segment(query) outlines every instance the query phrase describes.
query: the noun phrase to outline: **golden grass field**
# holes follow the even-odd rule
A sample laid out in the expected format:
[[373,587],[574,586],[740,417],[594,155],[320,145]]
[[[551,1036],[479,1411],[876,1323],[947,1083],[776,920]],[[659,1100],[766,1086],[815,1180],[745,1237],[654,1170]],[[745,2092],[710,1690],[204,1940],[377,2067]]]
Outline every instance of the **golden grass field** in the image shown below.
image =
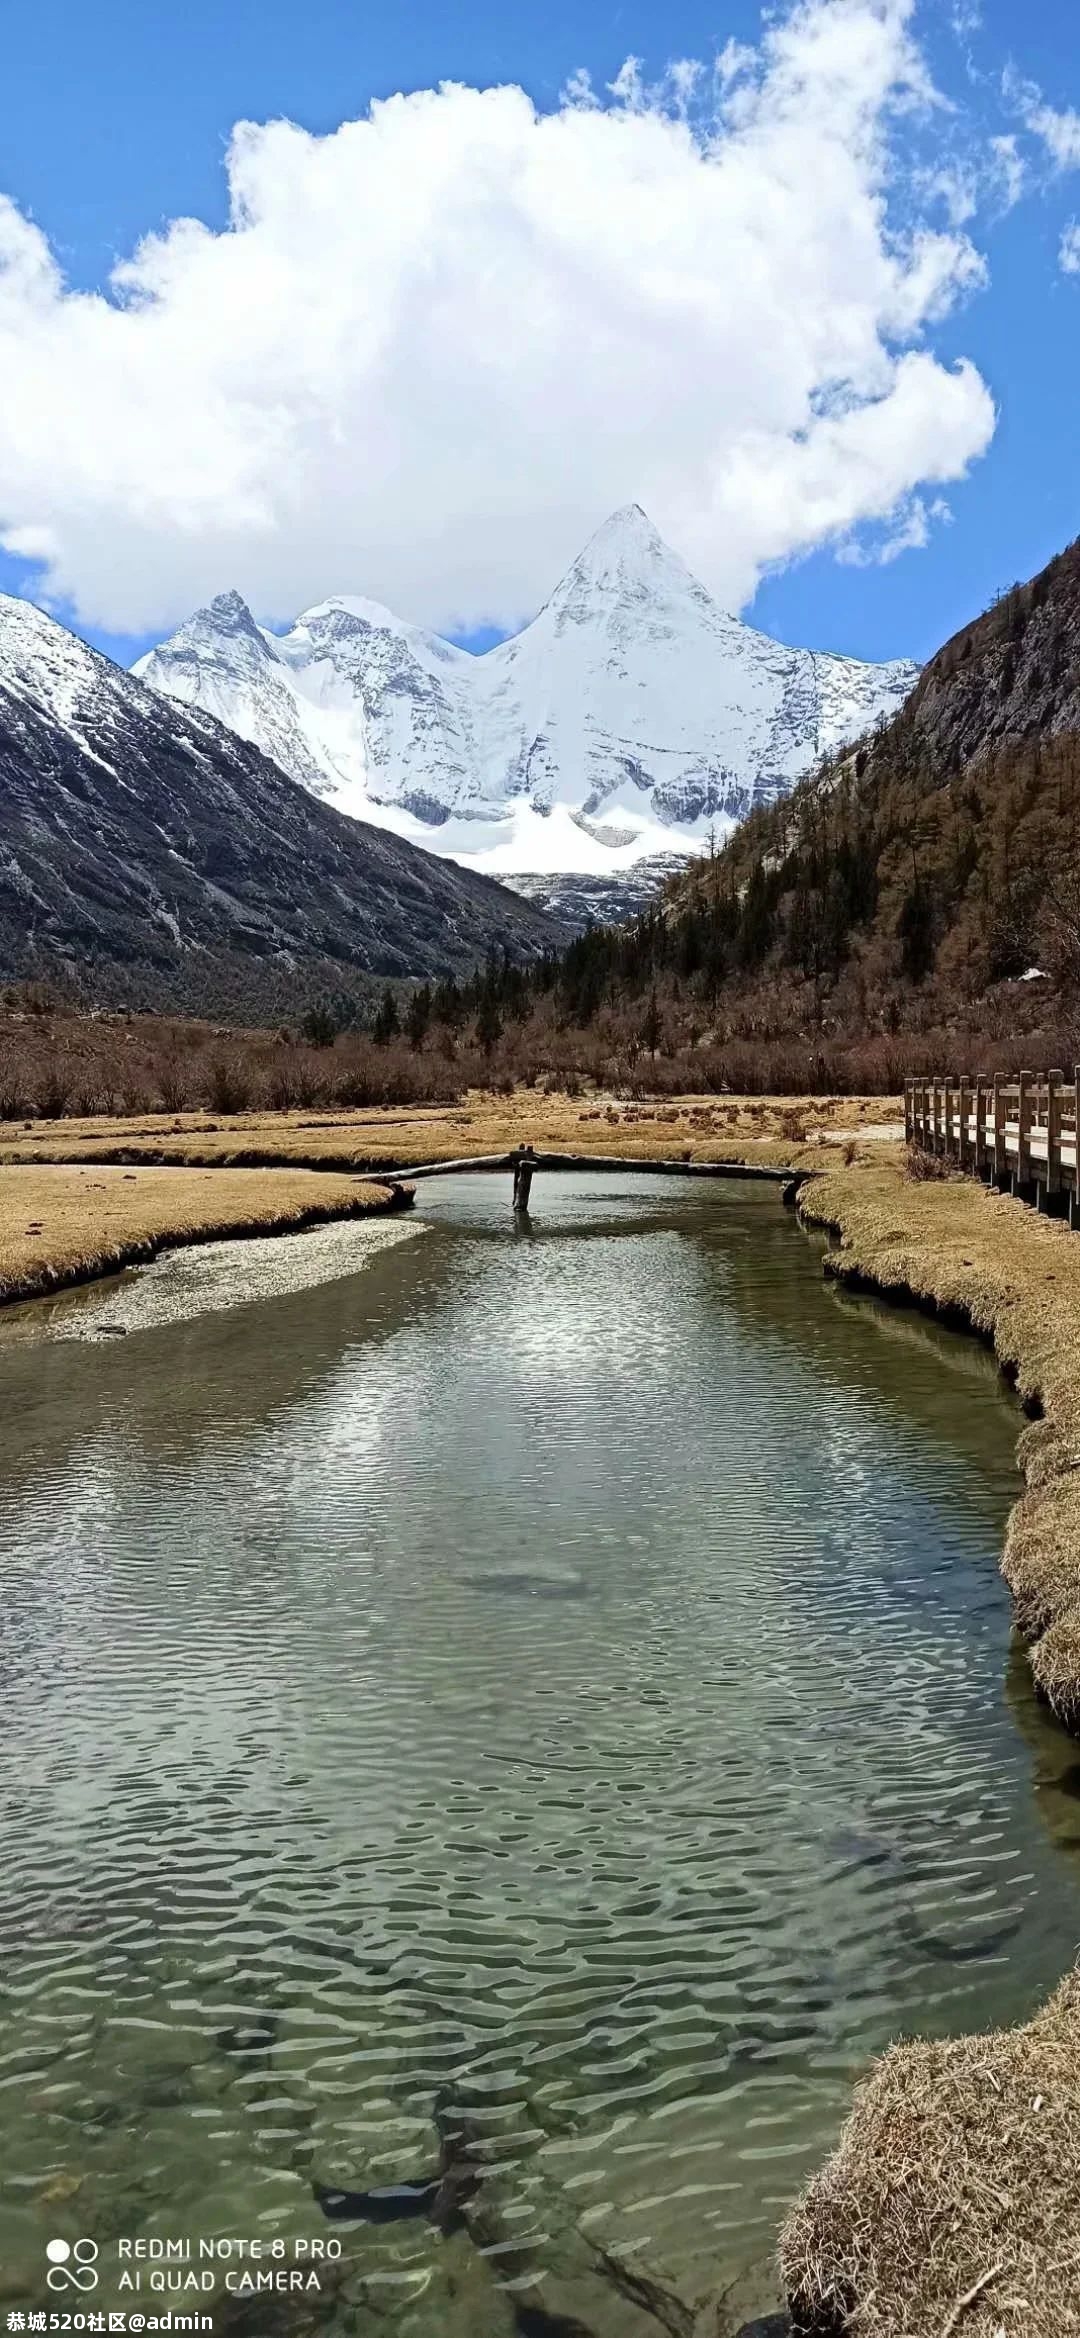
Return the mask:
[[164,1248],[216,1239],[289,1231],[331,1220],[385,1210],[395,1202],[387,1188],[353,1179],[294,1170],[203,1170],[33,1165],[0,1168],[0,1302],[28,1299],[146,1260]]
[[0,1162],[142,1159],[206,1166],[278,1163],[354,1171],[405,1168],[436,1160],[503,1152],[528,1139],[540,1150],[624,1154],[629,1159],[749,1157],[746,1149],[768,1141],[781,1143],[785,1161],[801,1143],[837,1141],[871,1128],[903,1133],[901,1099],[686,1097],[665,1104],[583,1101],[521,1089],[510,1096],[470,1095],[461,1105],[340,1112],[253,1112],[224,1118],[206,1113],[0,1123]]

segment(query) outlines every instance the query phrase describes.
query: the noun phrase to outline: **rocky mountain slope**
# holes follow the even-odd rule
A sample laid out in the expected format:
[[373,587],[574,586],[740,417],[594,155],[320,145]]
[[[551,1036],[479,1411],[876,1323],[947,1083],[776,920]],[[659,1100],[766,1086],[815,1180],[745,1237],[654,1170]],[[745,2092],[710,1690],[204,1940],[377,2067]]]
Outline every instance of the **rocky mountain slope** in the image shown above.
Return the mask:
[[468,970],[496,943],[526,958],[559,937],[541,912],[483,876],[457,868],[312,799],[265,756],[199,708],[181,709],[118,668],[27,602],[0,595],[0,977],[68,968],[84,994],[251,1019],[295,1011],[322,986],[360,995],[377,978]]
[[977,997],[998,981],[1054,979],[1068,990],[1080,984],[1080,545],[1073,545],[1028,583],[1014,587],[936,653],[901,712],[876,736],[828,761],[781,804],[755,812],[711,863],[677,880],[668,908],[704,918],[727,966],[747,972],[783,966],[821,983],[856,968],[862,1001],[893,986],[937,984],[943,1005]]
[[876,665],[782,646],[721,611],[636,505],[614,514],[595,534],[538,615],[520,634],[477,657],[361,599],[335,597],[306,612],[280,637],[258,626],[239,594],[226,592],[138,663],[135,672],[160,692],[220,717],[317,796],[468,864],[495,873],[621,875],[640,859],[693,848],[784,792],[825,754],[900,705],[918,676],[910,662]]
[[926,666],[910,704],[910,731],[938,764],[961,768],[1006,745],[1080,731],[1080,543],[1071,544],[1031,580],[1000,595],[988,610],[952,637]]
[[504,878],[505,885],[540,907],[575,935],[596,924],[622,925],[656,904],[666,885],[688,867],[685,854],[668,852],[636,861],[617,874],[518,874]]

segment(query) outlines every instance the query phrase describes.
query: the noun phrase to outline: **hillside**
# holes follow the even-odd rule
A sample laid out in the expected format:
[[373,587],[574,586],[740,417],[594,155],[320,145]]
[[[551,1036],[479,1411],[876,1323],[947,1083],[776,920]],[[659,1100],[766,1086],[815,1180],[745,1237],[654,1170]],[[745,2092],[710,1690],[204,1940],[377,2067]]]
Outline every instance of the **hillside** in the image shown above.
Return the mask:
[[339,595],[307,610],[280,636],[258,625],[239,594],[226,591],[137,664],[136,673],[162,693],[221,718],[316,795],[436,851],[492,873],[624,879],[641,859],[699,848],[713,828],[722,835],[754,805],[771,802],[829,751],[902,702],[919,671],[906,660],[879,665],[780,644],[722,610],[635,504],[615,513],[596,531],[533,621],[513,637],[476,656],[366,599]]
[[1072,1064],[1080,1053],[1080,547],[1072,546],[1028,585],[1014,588],[939,651],[902,710],[854,748],[828,758],[784,800],[756,809],[720,850],[698,859],[671,881],[659,905],[628,927],[579,934],[558,964],[530,977],[531,1006],[495,1051],[500,1069],[532,1060],[605,1083],[668,1089],[896,1090],[908,1073]]
[[674,914],[701,918],[717,937],[733,973],[784,967],[816,983],[835,981],[855,959],[873,993],[930,985],[957,1004],[1038,969],[1066,989],[1080,971],[1080,546],[1072,546],[1028,584],[1015,587],[941,648],[903,709],[856,750],[828,761],[782,805],[753,815],[712,864],[674,886],[669,903]]
[[211,716],[164,700],[25,601],[0,596],[0,977],[65,974],[80,997],[259,1021],[296,1013],[323,989],[361,998],[388,977],[464,973],[496,945],[526,959],[551,945],[560,931],[536,909],[492,881],[449,864],[321,804]]

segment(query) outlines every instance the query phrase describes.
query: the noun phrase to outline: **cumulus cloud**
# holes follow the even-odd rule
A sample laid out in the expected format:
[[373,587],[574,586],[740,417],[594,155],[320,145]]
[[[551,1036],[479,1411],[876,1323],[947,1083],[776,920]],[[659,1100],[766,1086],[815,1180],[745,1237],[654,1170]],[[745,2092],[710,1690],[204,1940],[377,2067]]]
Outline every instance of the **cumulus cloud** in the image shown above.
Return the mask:
[[600,97],[581,73],[544,114],[517,88],[444,87],[390,98],[324,137],[283,121],[237,124],[228,152],[229,223],[221,233],[187,218],[145,238],[100,294],[69,290],[43,233],[10,203],[0,203],[0,541],[43,568],[43,590],[117,631],[161,628],[230,583],[271,618],[338,591],[362,591],[430,624],[512,622],[532,611],[592,526],[619,504],[637,500],[725,603],[744,605],[764,568],[873,523],[904,530],[918,490],[960,477],[993,434],[993,403],[973,364],[941,364],[928,344],[934,324],[981,280],[981,263],[959,221],[939,230],[921,214],[916,172],[901,161],[912,121],[935,122],[933,93],[911,30],[913,0],[796,0],[753,50],[729,48],[706,70],[682,60],[655,86],[632,59]]
[[1062,233],[1059,248],[1059,264],[1064,273],[1074,276],[1080,275],[1080,222],[1074,220],[1067,223]]

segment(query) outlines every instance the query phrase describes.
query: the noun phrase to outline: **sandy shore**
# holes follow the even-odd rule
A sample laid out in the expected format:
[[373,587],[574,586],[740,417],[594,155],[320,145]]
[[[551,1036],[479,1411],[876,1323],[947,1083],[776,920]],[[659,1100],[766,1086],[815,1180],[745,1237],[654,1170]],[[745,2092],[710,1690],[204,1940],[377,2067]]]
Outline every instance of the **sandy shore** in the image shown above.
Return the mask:
[[[797,2328],[830,2338],[1073,2338],[1080,2330],[1080,1979],[1073,1973],[1032,2021],[1008,2032],[892,2047],[863,2080],[837,2150],[789,2216],[781,2240],[781,2265]],[[1080,1243],[1064,1226],[967,1179],[913,1183],[894,1162],[860,1166],[816,1179],[799,1196],[802,1216],[837,1233],[842,1247],[825,1258],[825,1271],[850,1284],[919,1303],[989,1339],[1033,1418],[1018,1447],[1028,1488],[1011,1516],[1003,1563],[1038,1685],[1068,1727],[1080,1728]]]
[[401,1197],[382,1185],[298,1170],[208,1170],[29,1165],[0,1167],[0,1305],[32,1298],[89,1281],[152,1258],[164,1249],[202,1242],[283,1232],[401,1208]]

